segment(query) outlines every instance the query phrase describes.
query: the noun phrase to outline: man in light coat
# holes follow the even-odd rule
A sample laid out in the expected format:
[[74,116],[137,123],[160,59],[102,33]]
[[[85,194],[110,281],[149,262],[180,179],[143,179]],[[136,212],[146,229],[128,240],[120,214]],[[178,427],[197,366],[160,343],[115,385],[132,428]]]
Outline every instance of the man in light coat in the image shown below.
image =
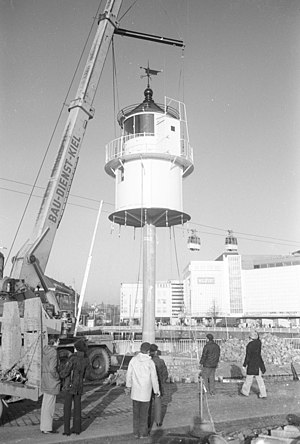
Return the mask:
[[148,414],[152,390],[153,389],[155,396],[160,396],[158,379],[155,365],[149,354],[150,350],[150,343],[145,342],[141,344],[139,353],[130,360],[127,372],[126,381],[126,392],[131,394],[131,397],[133,405],[133,432],[136,438],[146,438],[148,435]]
[[60,391],[60,378],[58,372],[58,362],[57,347],[59,343],[59,339],[49,335],[48,340],[48,345],[45,345],[43,349],[42,364],[42,369],[41,390],[43,393],[43,398],[41,410],[40,430],[45,434],[52,433],[58,433],[53,430],[53,419],[55,410],[56,396]]

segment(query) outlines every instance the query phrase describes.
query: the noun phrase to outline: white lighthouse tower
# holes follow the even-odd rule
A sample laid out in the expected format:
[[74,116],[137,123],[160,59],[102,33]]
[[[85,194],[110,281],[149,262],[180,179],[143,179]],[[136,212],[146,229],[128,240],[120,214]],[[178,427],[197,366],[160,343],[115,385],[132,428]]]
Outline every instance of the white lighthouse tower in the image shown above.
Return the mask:
[[144,99],[142,103],[129,106],[121,110],[118,114],[117,119],[122,131],[121,137],[110,142],[106,147],[106,160],[105,171],[115,179],[115,211],[108,217],[112,222],[121,225],[143,228],[143,341],[155,342],[155,286],[156,240],[156,227],[169,227],[187,222],[190,218],[189,214],[183,212],[182,185],[183,178],[191,174],[194,168],[192,150],[189,143],[185,104],[165,97],[164,104],[155,104],[149,82],[151,69],[145,68],[149,83],[144,92]]

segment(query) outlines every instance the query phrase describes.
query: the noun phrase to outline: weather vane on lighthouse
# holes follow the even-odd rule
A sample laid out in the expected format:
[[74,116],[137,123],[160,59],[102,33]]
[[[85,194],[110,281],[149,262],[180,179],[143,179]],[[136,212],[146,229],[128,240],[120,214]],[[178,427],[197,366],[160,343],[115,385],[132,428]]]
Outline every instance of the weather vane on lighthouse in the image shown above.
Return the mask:
[[140,66],[140,69],[143,69],[145,71],[145,75],[141,75],[140,77],[142,78],[147,77],[148,79],[147,83],[147,87],[150,88],[150,80],[152,80],[151,76],[153,75],[157,75],[157,74],[162,72],[162,70],[156,70],[150,69],[149,64],[149,60],[148,62],[148,67],[144,67]]

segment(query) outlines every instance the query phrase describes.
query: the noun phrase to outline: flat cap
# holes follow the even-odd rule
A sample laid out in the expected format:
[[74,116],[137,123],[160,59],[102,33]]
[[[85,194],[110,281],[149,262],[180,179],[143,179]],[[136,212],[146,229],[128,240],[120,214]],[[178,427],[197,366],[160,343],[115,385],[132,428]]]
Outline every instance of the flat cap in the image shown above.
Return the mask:
[[143,353],[147,353],[150,349],[150,343],[148,342],[144,342],[141,344],[140,351]]

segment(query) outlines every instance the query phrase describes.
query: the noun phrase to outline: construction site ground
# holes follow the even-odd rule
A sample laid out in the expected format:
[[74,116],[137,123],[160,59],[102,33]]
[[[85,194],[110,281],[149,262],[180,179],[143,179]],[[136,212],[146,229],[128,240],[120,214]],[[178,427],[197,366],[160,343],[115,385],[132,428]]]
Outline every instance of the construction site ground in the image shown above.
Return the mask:
[[[0,442],[4,444],[20,443],[37,444],[63,443],[67,442],[76,443],[131,443],[140,442],[132,435],[132,406],[131,399],[124,392],[124,387],[100,383],[86,383],[82,400],[82,433],[78,435],[73,434],[69,437],[63,436],[63,392],[58,396],[54,421],[54,427],[58,434],[42,434],[39,429],[40,417],[41,399],[37,402],[26,400],[8,404],[8,408],[5,407],[0,422]],[[294,380],[291,374],[282,375],[284,369],[278,369],[277,377],[273,368],[273,375],[265,378],[268,397],[264,399],[259,399],[257,384],[253,385],[251,394],[248,398],[240,395],[241,381],[234,381],[226,378],[216,383],[216,396],[203,395],[202,419],[213,422],[216,432],[225,437],[228,442],[235,443],[247,442],[247,438],[261,433],[267,434],[268,430],[287,424],[286,416],[290,413],[300,416],[300,381]],[[199,418],[200,408],[199,383],[166,383],[166,393],[163,399],[163,425],[159,428],[154,425],[148,438],[141,440],[145,443],[158,443],[164,436],[176,433],[185,434],[193,430],[194,418]]]

